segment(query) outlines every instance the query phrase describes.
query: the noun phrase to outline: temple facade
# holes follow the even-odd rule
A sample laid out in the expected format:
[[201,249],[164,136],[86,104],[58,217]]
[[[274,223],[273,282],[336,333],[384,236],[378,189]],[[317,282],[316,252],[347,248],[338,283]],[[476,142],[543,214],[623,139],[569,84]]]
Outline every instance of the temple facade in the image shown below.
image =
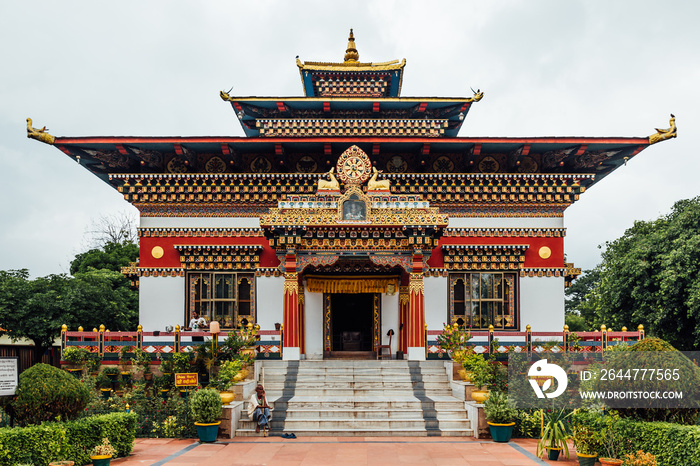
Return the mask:
[[405,60],[366,64],[360,60],[351,31],[343,62],[298,62],[304,97],[236,97],[220,91],[221,99],[230,104],[245,132],[245,137],[54,137],[28,124],[28,136],[52,144],[124,195],[140,212],[140,260],[124,271],[140,283],[140,322],[148,332],[188,322],[194,310],[225,329],[256,322],[265,331],[283,330],[284,359],[314,359],[352,354],[363,358],[391,340],[391,354],[399,351],[416,361],[426,357],[426,333],[452,321],[475,330],[524,331],[526,324],[539,331],[561,331],[564,324],[564,288],[580,271],[565,261],[563,212],[589,188],[651,144],[675,135],[675,125],[650,137],[561,137],[499,138],[457,137],[472,105],[482,105],[482,91],[467,98],[401,97]]

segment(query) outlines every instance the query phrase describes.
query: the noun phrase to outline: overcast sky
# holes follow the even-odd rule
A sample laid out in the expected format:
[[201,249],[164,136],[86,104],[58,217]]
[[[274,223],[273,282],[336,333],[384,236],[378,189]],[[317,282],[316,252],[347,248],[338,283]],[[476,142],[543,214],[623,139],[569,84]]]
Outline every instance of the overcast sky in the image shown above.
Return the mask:
[[669,113],[676,114],[679,137],[648,148],[580,197],[565,213],[567,259],[586,270],[600,262],[599,245],[618,237],[637,220],[650,220],[668,212],[675,201],[700,195],[698,142],[700,66],[700,2],[604,1],[375,1],[334,2],[326,1],[191,1],[41,1],[0,3],[0,220],[0,269],[28,268],[33,276],[67,272],[71,258],[86,247],[86,231],[98,215],[137,211],[114,190],[55,148],[26,138],[25,118],[32,117],[36,128],[46,125],[54,136],[243,136],[231,106],[221,100],[217,92],[233,87],[232,96],[299,96],[303,94],[295,56],[304,61],[342,61],[349,29],[353,27],[361,62],[407,59],[402,96],[471,96],[470,86],[485,91],[485,99],[473,105],[459,136],[649,136],[655,127],[668,128]]

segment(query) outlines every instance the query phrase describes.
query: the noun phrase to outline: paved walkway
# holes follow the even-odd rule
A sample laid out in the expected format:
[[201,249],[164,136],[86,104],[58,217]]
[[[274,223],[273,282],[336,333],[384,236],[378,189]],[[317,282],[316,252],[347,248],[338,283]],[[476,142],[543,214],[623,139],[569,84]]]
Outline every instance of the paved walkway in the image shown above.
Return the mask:
[[536,439],[517,439],[507,443],[475,440],[471,438],[395,437],[303,437],[297,439],[242,437],[209,444],[201,444],[193,440],[155,439],[137,439],[134,450],[129,457],[111,461],[114,466],[173,465],[263,465],[286,466],[347,465],[357,466],[368,465],[417,465],[424,466],[437,465],[494,466],[525,466],[546,464],[569,465],[578,464],[572,448],[572,459],[553,462],[540,460],[535,457]]

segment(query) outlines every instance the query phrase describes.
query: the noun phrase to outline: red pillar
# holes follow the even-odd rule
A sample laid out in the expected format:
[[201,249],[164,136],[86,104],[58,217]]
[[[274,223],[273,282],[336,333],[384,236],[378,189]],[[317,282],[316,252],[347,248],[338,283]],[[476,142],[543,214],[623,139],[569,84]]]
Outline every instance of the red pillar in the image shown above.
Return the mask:
[[424,335],[425,329],[424,289],[423,277],[422,273],[412,273],[409,283],[409,292],[408,315],[407,325],[408,329],[407,334],[407,344],[409,348],[414,347],[425,347]]
[[284,329],[284,348],[296,347],[300,347],[300,334],[298,284],[298,275],[294,273],[285,274],[284,291],[284,305],[283,309]]
[[305,300],[304,289],[303,285],[299,285],[298,292],[298,314],[300,350],[300,354],[305,354]]
[[407,335],[408,329],[409,301],[409,286],[399,286],[399,317],[400,325],[398,349],[405,354],[407,353],[408,341]]

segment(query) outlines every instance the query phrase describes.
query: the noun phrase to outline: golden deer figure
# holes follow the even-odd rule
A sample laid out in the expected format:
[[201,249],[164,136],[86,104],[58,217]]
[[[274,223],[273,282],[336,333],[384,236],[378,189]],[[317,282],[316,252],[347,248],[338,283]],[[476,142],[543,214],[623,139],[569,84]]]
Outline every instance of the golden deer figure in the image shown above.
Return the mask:
[[333,173],[335,168],[334,167],[327,173],[331,179],[329,181],[322,179],[318,179],[318,191],[325,190],[330,190],[339,191],[339,183]]
[[377,181],[377,177],[379,173],[375,167],[373,167],[373,174],[368,183],[368,191],[390,191],[390,180],[385,180]]

